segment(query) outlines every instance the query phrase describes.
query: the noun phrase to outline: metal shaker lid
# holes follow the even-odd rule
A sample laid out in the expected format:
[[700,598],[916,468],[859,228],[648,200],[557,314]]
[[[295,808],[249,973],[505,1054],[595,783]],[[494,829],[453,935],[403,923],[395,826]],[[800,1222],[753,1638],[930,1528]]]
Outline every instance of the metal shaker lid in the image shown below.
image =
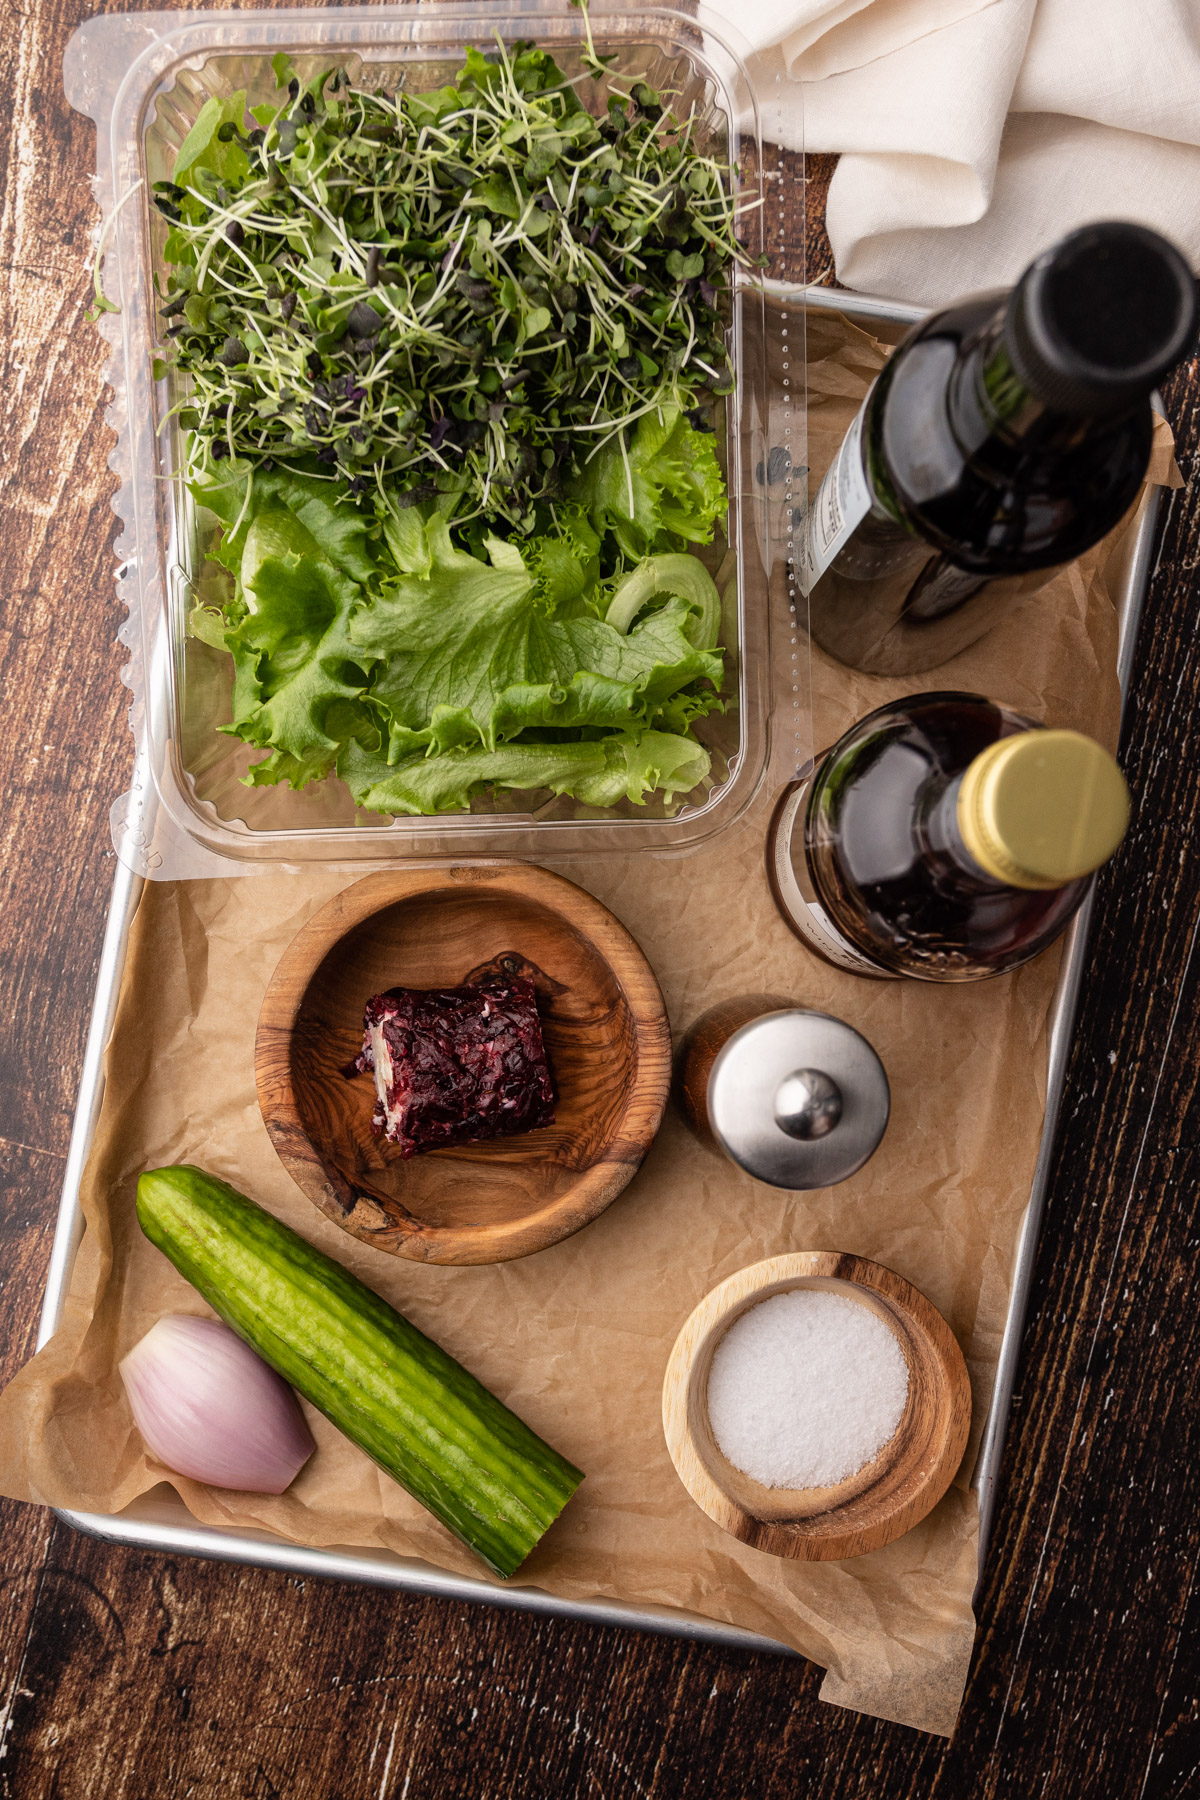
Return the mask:
[[732,1033],[715,1058],[708,1080],[707,1109],[712,1134],[731,1159],[760,1181],[788,1190],[814,1189],[832,1185],[854,1174],[874,1153],[886,1129],[890,1108],[890,1086],[878,1055],[864,1037],[845,1022],[815,1011],[797,1009],[765,1013]]

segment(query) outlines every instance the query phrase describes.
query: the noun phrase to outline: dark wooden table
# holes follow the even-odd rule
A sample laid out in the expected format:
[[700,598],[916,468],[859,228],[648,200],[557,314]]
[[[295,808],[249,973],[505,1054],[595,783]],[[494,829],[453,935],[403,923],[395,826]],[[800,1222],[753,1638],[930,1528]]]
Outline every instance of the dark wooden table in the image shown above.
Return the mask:
[[[1194,1287],[1200,1113],[1192,1032],[1200,991],[1200,849],[1194,829],[1200,783],[1200,677],[1194,587],[1200,552],[1200,500],[1193,484],[1168,507],[1137,664],[1124,755],[1137,804],[1132,832],[1102,885],[980,1618],[977,1653],[958,1731],[951,1744],[820,1705],[818,1669],[795,1661],[113,1549],[81,1538],[39,1509],[5,1503],[0,1575],[0,1794],[150,1800],[225,1794],[241,1800],[540,1800],[544,1797],[899,1800],[914,1796],[1084,1800],[1200,1795],[1200,1700],[1196,1699],[1200,1474],[1200,1333]],[[0,1169],[0,1379],[32,1352],[113,864],[106,817],[131,765],[112,590],[112,525],[99,341],[85,323],[92,130],[61,98],[61,55],[81,0],[25,0],[0,22],[12,106],[2,136],[3,387],[0,636],[4,728],[0,733]],[[1168,398],[1185,476],[1193,476],[1200,437],[1200,371],[1194,363],[1173,381]],[[810,271],[829,266],[818,226],[810,235]],[[819,215],[822,169],[808,199]]]

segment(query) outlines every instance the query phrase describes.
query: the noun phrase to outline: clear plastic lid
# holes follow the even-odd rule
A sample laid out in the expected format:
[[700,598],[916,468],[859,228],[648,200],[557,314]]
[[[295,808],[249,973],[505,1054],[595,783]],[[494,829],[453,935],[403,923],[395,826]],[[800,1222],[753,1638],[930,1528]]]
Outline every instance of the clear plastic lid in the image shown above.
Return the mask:
[[[643,851],[681,853],[706,843],[742,816],[767,776],[773,716],[784,764],[793,769],[810,753],[806,641],[790,627],[787,572],[794,478],[804,490],[803,322],[798,310],[788,337],[785,302],[740,273],[731,299],[730,342],[737,384],[719,429],[730,497],[728,531],[703,553],[722,594],[727,707],[695,728],[713,758],[709,782],[669,810],[660,800],[601,809],[542,794],[483,796],[467,812],[391,820],[360,809],[336,777],[304,788],[244,786],[241,777],[259,753],[216,728],[229,714],[231,659],[188,634],[187,621],[205,565],[203,524],[179,475],[182,445],[171,408],[180,397],[174,372],[155,382],[152,363],[160,342],[152,273],[161,263],[164,223],[149,201],[153,182],[171,177],[176,151],[207,97],[248,89],[250,103],[276,95],[271,56],[286,51],[305,75],[332,61],[369,79],[402,68],[409,87],[435,87],[453,75],[467,46],[532,39],[577,73],[585,25],[565,0],[531,0],[525,4],[427,4],[282,11],[106,15],[87,22],[73,36],[64,62],[67,99],[98,126],[96,195],[104,214],[102,290],[121,310],[98,323],[113,352],[105,374],[116,394],[108,419],[119,435],[111,465],[120,477],[117,594],[129,613],[118,634],[131,653],[122,677],[130,688],[136,756],[132,788],[112,809],[114,844],[123,861],[154,878],[186,878],[319,863],[348,867],[459,854],[535,857]],[[621,77],[672,90],[702,115],[709,145],[736,166],[740,201],[751,203],[739,230],[754,251],[771,247],[780,222],[780,177],[735,31],[700,8],[624,7],[599,1],[590,8],[595,45]],[[582,81],[582,97],[603,106],[601,91]]]

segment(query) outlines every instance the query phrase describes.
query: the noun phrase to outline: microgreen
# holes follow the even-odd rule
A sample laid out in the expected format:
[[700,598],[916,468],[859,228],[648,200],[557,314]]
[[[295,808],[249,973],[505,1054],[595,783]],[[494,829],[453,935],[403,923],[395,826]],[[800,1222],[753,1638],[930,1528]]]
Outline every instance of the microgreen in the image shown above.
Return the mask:
[[385,518],[436,495],[449,498],[457,529],[474,519],[511,537],[545,531],[571,483],[605,444],[625,445],[639,419],[697,412],[733,386],[721,311],[732,265],[750,260],[738,242],[730,169],[700,148],[697,116],[675,117],[667,95],[616,79],[593,50],[589,30],[584,73],[605,79],[607,114],[593,117],[549,54],[527,43],[468,52],[454,84],[431,92],[367,91],[335,68],[302,85],[285,59],[274,59],[284,103],[253,108],[256,127],[247,131],[244,93],[208,101],[179,153],[173,181],[156,183],[155,202],[168,223],[163,338],[188,381],[187,420],[198,465],[229,459],[254,471],[280,466],[333,478]]

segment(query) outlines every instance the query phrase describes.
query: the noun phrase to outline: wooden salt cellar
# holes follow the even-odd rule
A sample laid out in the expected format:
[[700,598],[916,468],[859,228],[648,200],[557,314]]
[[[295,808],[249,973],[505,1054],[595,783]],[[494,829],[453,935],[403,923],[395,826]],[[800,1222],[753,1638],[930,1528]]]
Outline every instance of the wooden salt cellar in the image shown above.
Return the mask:
[[[944,1495],[960,1464],[968,1438],[972,1403],[969,1377],[961,1351],[945,1319],[915,1287],[884,1266],[847,1253],[803,1252],[773,1258],[740,1271],[708,1294],[684,1324],[670,1356],[663,1387],[663,1429],[675,1468],[692,1498],[715,1523],[742,1542],[773,1555],[803,1560],[834,1560],[859,1556],[893,1541],[924,1518]],[[909,1392],[897,1432],[871,1463],[835,1486],[797,1490],[766,1487],[731,1464],[717,1446],[708,1417],[707,1384],[715,1348],[738,1316],[772,1295],[802,1287],[832,1292],[869,1307],[895,1333],[909,1368]]]

